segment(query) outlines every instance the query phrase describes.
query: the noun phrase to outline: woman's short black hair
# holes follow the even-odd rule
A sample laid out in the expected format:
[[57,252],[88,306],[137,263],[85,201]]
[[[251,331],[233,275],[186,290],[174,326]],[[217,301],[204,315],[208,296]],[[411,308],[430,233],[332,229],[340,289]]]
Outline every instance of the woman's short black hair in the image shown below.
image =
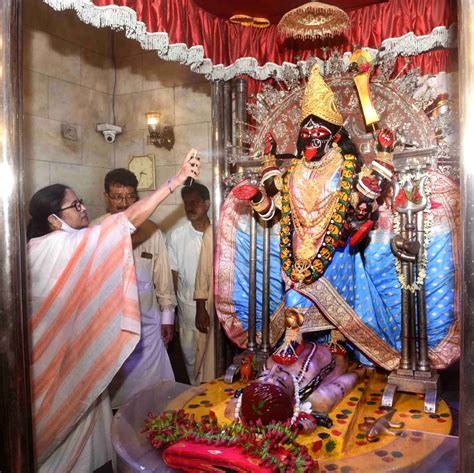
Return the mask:
[[65,192],[69,187],[62,184],[53,184],[37,191],[32,197],[29,204],[29,208],[30,220],[27,227],[27,239],[30,240],[30,239],[40,237],[51,232],[51,229],[47,218],[52,214],[57,214],[60,210],[65,196]]

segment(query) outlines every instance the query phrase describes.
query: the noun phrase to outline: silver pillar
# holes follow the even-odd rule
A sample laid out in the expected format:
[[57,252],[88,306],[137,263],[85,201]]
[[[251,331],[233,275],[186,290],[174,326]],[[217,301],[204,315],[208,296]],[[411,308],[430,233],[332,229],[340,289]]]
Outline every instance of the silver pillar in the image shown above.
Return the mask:
[[248,339],[247,350],[250,352],[255,352],[257,348],[256,337],[256,271],[257,263],[256,265],[257,242],[257,225],[256,216],[253,211],[250,214],[250,238],[249,261],[249,291],[248,314]]
[[212,177],[213,183],[213,219],[214,227],[216,230],[219,219],[220,210],[223,200],[223,184],[222,177],[224,173],[225,165],[224,142],[224,90],[222,81],[213,81],[212,85],[212,153],[213,173]]
[[270,313],[270,309],[269,305],[270,299],[270,225],[268,222],[264,222],[263,235],[263,272],[262,277],[263,281],[262,298],[262,326],[261,324],[262,342],[261,348],[265,355],[269,353],[271,348],[269,339]]
[[474,89],[472,85],[474,81],[474,0],[458,0],[459,35],[459,76],[461,160],[461,195],[462,249],[463,273],[461,277],[463,282],[462,295],[462,313],[460,383],[460,418],[459,471],[463,473],[472,473],[474,469],[474,401],[474,254],[474,165],[472,155],[472,138],[474,134]]
[[245,129],[245,125],[247,113],[246,111],[247,101],[247,83],[245,79],[235,79],[235,92],[236,108],[235,112],[236,118],[236,139],[235,144],[240,151],[243,146],[243,138]]
[[[233,138],[233,118],[232,95],[232,83],[229,81],[225,81],[223,87],[223,135],[224,153],[228,149],[232,152]],[[224,159],[224,163],[221,176],[221,180],[228,177],[230,173],[228,164]]]
[[[213,233],[215,243],[217,233],[221,206],[223,201],[223,184],[222,177],[224,174],[225,165],[224,142],[224,112],[223,85],[223,81],[216,81],[211,84],[212,108],[212,199]],[[214,312],[214,324],[215,328],[214,332],[215,350],[215,372],[216,376],[221,376],[225,371],[226,367],[224,353],[224,342],[222,330]]]
[[0,259],[2,266],[2,274],[0,281],[0,472],[25,472],[34,470],[31,418],[31,401],[29,379],[29,354],[26,294],[26,255],[25,230],[23,222],[23,167],[21,157],[21,89],[22,83],[21,0],[1,0],[0,5],[0,51],[1,55],[0,74],[0,225],[2,233],[0,240]]
[[[235,93],[235,136],[234,143],[237,155],[242,156],[244,149],[244,134],[246,130],[247,113],[246,109],[247,103],[247,83],[245,79],[236,79],[234,83]],[[234,170],[236,172],[242,172],[241,166],[237,166]]]

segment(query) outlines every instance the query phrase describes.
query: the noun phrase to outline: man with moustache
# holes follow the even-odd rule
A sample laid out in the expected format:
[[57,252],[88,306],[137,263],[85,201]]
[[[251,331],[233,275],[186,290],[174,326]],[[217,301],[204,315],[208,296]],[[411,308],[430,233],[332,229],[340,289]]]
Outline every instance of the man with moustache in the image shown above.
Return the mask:
[[208,214],[210,206],[210,194],[207,187],[197,182],[193,182],[191,186],[182,187],[181,194],[188,222],[174,229],[167,238],[167,244],[174,285],[176,292],[178,306],[179,332],[181,346],[188,376],[191,384],[199,384],[200,380],[195,374],[196,352],[200,333],[196,326],[196,304],[194,297],[196,273],[202,244],[203,234],[210,225]]
[[[175,380],[166,347],[173,337],[174,327],[174,314],[176,302],[166,247],[162,233],[152,221],[146,220],[132,236],[133,253],[136,270],[141,316],[141,338],[136,348],[116,375],[109,388],[113,408],[118,408],[139,391],[164,379]],[[138,200],[137,189],[138,182],[136,176],[128,170],[120,168],[110,171],[106,176],[104,182],[104,198],[108,213],[93,222],[93,224],[100,223],[108,215],[122,212]]]

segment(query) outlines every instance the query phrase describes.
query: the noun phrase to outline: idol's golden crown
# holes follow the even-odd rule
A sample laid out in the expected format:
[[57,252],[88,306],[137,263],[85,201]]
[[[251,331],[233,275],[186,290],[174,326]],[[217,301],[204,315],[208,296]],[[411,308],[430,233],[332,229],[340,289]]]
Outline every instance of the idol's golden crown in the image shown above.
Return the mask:
[[311,114],[323,119],[335,125],[342,126],[344,120],[337,108],[334,93],[325,82],[320,73],[319,67],[316,63],[312,69],[310,75],[303,97],[300,123]]

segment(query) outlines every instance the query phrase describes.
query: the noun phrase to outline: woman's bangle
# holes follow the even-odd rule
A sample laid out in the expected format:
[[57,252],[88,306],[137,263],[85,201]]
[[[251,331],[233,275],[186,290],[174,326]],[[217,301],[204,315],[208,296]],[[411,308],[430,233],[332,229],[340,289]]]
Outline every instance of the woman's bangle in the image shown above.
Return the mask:
[[167,183],[168,188],[170,193],[173,193],[175,189],[172,186],[172,179],[170,178],[168,178]]

